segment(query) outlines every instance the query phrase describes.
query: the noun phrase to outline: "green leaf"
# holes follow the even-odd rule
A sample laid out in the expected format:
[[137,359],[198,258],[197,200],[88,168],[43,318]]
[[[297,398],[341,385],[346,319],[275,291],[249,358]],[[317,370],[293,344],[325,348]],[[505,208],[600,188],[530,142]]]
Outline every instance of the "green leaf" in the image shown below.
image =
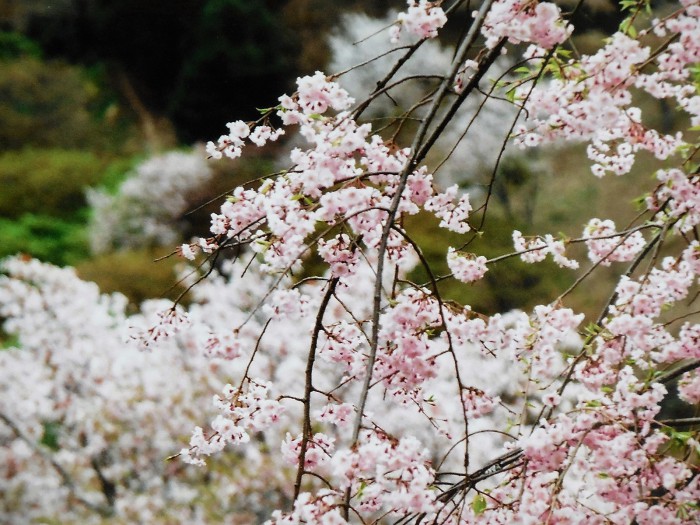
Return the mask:
[[671,438],[674,440],[679,442],[683,444],[686,444],[689,439],[693,437],[693,432],[685,431],[687,432],[679,432],[674,430],[671,434]]
[[602,331],[602,327],[594,323],[589,323],[584,329],[584,334],[587,336],[594,336],[598,334]]
[[358,490],[356,497],[359,500],[361,500],[365,489],[367,487],[367,483],[364,481],[362,481]]
[[54,451],[59,450],[58,436],[60,429],[60,424],[56,422],[43,422],[43,429],[44,431],[39,443],[45,446]]
[[482,494],[477,494],[473,500],[471,505],[473,511],[476,516],[483,514],[487,507],[487,503],[485,498]]
[[5,335],[4,332],[0,331],[0,350],[3,350],[13,348],[19,348],[20,343],[18,335],[14,334]]

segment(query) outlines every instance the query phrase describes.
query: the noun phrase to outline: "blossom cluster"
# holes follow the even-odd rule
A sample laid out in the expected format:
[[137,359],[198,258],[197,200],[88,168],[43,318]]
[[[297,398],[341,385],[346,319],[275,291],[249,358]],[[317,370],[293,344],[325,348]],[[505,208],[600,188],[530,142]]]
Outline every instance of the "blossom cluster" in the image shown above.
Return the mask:
[[[111,516],[115,523],[153,522],[190,523],[205,511],[197,502],[202,495],[202,474],[164,460],[181,446],[184,435],[206,415],[214,413],[207,406],[213,390],[220,388],[219,379],[211,373],[211,363],[196,346],[159,343],[166,352],[143,352],[129,342],[129,325],[153,325],[157,313],[172,306],[166,300],[143,303],[141,313],[128,315],[126,298],[118,294],[100,294],[97,285],[79,280],[73,271],[18,257],[3,261],[0,279],[0,316],[3,320],[3,332],[14,336],[0,353],[0,490],[6,496],[0,500],[0,513],[5,521],[15,523],[56,519],[89,524]],[[210,492],[226,500],[226,479],[217,474],[208,474]],[[217,367],[221,372],[232,369],[222,363]],[[231,458],[220,457],[221,461],[232,465]]]
[[569,258],[565,256],[566,247],[563,240],[557,240],[550,234],[529,239],[524,238],[520,231],[515,230],[512,235],[514,247],[520,254],[520,258],[525,262],[532,263],[543,261],[550,254],[553,260],[558,266],[566,268],[575,269],[579,267],[578,261]]
[[398,42],[404,29],[409,33],[420,38],[436,38],[438,30],[446,24],[447,18],[444,12],[437,2],[430,2],[427,0],[407,0],[408,7],[407,11],[397,14],[397,23],[391,27],[391,39],[392,43]]
[[487,39],[485,44],[489,47],[493,47],[503,38],[507,38],[512,44],[531,43],[545,49],[549,49],[565,41],[573,31],[573,27],[562,20],[560,8],[552,2],[543,2],[523,0],[497,0],[489,11],[483,26],[482,32]]
[[207,152],[213,159],[221,159],[224,155],[231,159],[235,159],[241,156],[243,147],[245,143],[246,138],[255,145],[261,147],[267,143],[276,141],[284,132],[282,128],[274,129],[267,125],[259,125],[251,132],[249,124],[241,120],[233,122],[229,122],[226,126],[230,129],[228,134],[220,136],[216,144],[210,140],[205,147]]
[[473,282],[481,279],[488,270],[486,265],[487,261],[485,256],[471,257],[465,256],[454,250],[454,248],[449,247],[447,257],[447,263],[455,278],[463,282]]
[[662,216],[679,220],[674,222],[674,228],[682,232],[689,232],[700,223],[700,214],[699,210],[700,200],[700,177],[697,173],[689,174],[677,169],[659,170],[656,177],[662,185],[660,189],[646,200],[649,209],[656,212]]
[[247,391],[228,384],[223,388],[223,396],[214,398],[215,405],[222,414],[218,415],[211,423],[213,434],[205,438],[202,428],[196,426],[191,439],[189,448],[181,450],[180,455],[184,461],[201,466],[205,464],[201,457],[222,451],[227,444],[235,445],[250,442],[249,431],[259,432],[278,421],[280,416],[284,409],[276,400],[267,399],[269,389],[271,385],[262,381],[250,380]]
[[600,262],[603,266],[608,266],[615,261],[630,261],[645,247],[646,241],[640,231],[636,231],[624,236],[617,234],[615,223],[611,220],[603,220],[594,218],[589,221],[584,230],[584,235],[587,239],[586,243],[589,259],[595,263]]
[[[372,135],[370,124],[358,124],[346,110],[354,100],[337,83],[318,73],[298,79],[298,91],[292,96],[282,96],[277,114],[285,125],[299,125],[299,133],[311,146],[307,151],[297,147],[289,154],[294,167],[278,178],[268,180],[257,189],[236,188],[219,213],[212,215],[211,231],[217,240],[211,246],[227,242],[250,243],[252,248],[261,254],[269,271],[283,272],[292,267],[307,252],[306,241],[312,236],[319,221],[332,225],[342,225],[351,235],[344,233],[320,242],[320,251],[325,260],[332,264],[336,273],[351,274],[358,252],[352,246],[352,238],[362,238],[364,245],[375,250],[380,242],[381,226],[408,158],[408,149],[393,149],[377,135]],[[442,227],[461,233],[469,231],[468,219],[471,208],[467,194],[459,196],[455,185],[442,194],[433,184],[431,174],[422,168],[412,172],[398,209],[399,213],[416,214],[422,208],[440,217]],[[392,262],[400,262],[411,255],[406,241],[393,234],[389,252]],[[183,254],[192,257],[205,240],[183,247]],[[339,111],[334,115],[323,115],[330,110]]]
[[[306,145],[290,152],[291,168],[255,189],[236,189],[211,221],[214,244],[248,241],[267,272],[285,275],[300,268],[307,254],[318,253],[329,273],[294,287],[309,300],[302,315],[275,306],[267,293],[262,311],[307,323],[305,394],[285,394],[302,403],[304,424],[278,440],[282,456],[297,470],[297,480],[314,478],[325,481],[315,492],[303,492],[298,480],[292,509],[273,513],[271,523],[344,522],[352,511],[359,516],[418,515],[448,523],[498,523],[576,520],[649,523],[658,517],[684,516],[678,523],[691,523],[698,513],[684,502],[697,500],[697,473],[692,465],[664,453],[674,429],[658,419],[669,390],[657,370],[696,358],[697,326],[686,322],[676,334],[661,322],[661,314],[686,297],[696,280],[697,246],[691,243],[678,258],[666,257],[639,276],[624,276],[598,322],[576,337],[584,318],[561,304],[539,305],[529,314],[480,316],[467,307],[447,306],[438,292],[402,279],[418,259],[400,218],[421,213],[432,214],[442,227],[462,236],[471,233],[472,196],[453,186],[441,191],[428,168],[412,162],[416,152],[388,142],[352,114],[352,99],[336,80],[319,73],[298,79],[296,93],[281,97],[277,113],[284,126],[297,125]],[[640,111],[631,106],[631,89],[642,87],[638,67],[653,57],[649,49],[627,34],[617,32],[598,53],[562,65],[541,87],[524,84],[515,94],[529,112],[518,133],[534,144],[557,138],[589,140],[594,173],[629,171],[635,153],[643,148],[666,160],[683,139],[642,126]],[[564,41],[572,31],[553,4],[495,3],[481,28],[491,47],[505,39],[550,49]],[[689,232],[695,225],[696,176],[680,170],[661,170],[657,176],[662,183],[647,198],[648,227],[660,232]],[[609,219],[591,219],[578,242],[585,243],[594,266],[641,259],[650,251],[641,227],[619,232]],[[461,461],[468,492],[471,460],[491,465],[478,472],[490,496],[467,507],[461,499],[440,490],[440,476],[423,447],[451,443],[441,463],[449,477]],[[534,264],[550,255],[558,266],[576,270],[580,263],[565,254],[570,240],[541,234],[527,239],[517,230],[512,234],[517,256]],[[465,255],[451,248],[446,256],[452,277],[467,284],[484,277],[490,263],[483,255]],[[435,432],[430,438],[416,424],[410,437],[403,434],[405,427],[383,420],[381,404],[415,416]],[[696,366],[680,375],[679,396],[689,402],[699,399]],[[672,25],[686,15],[677,14],[656,25],[688,33],[691,24]],[[460,56],[454,70],[462,75],[481,66]],[[492,372],[487,383],[477,381],[471,364]],[[478,433],[498,432],[501,438],[487,446]],[[495,447],[503,460],[486,460],[484,454]],[[192,442],[202,443],[203,431],[196,430]],[[217,437],[220,420],[213,421],[211,436]],[[495,372],[502,363],[509,363],[509,372]],[[535,67],[545,67],[544,58],[534,58]],[[311,413],[324,428],[312,428]],[[668,73],[667,80],[674,85],[682,81]]]
[[[672,33],[677,41],[662,47],[662,52],[654,52],[652,47],[623,32],[615,32],[603,48],[591,55],[585,55],[579,60],[560,61],[557,78],[533,87],[526,83],[517,88],[517,98],[523,101],[524,107],[536,117],[516,130],[523,145],[538,144],[543,140],[576,139],[589,141],[588,156],[594,163],[591,168],[596,177],[611,172],[620,175],[630,172],[638,151],[648,151],[661,160],[668,158],[683,142],[681,135],[663,134],[645,124],[641,109],[633,105],[632,88],[641,88],[657,99],[673,97],[681,108],[687,111],[693,121],[697,121],[698,107],[696,89],[689,84],[690,67],[700,59],[700,27],[697,17],[698,3],[693,0],[682,2],[682,9],[662,20],[654,20],[653,30],[659,37]],[[653,73],[646,67],[651,61],[658,67]],[[527,141],[528,136],[539,139]]]

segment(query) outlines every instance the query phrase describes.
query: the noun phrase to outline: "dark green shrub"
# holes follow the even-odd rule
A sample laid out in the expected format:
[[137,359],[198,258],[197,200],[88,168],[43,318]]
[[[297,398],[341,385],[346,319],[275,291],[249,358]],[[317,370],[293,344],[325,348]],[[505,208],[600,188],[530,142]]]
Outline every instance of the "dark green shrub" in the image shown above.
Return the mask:
[[14,32],[0,31],[0,60],[9,60],[24,57],[28,57],[41,58],[42,52],[40,46],[30,39],[19,33]]
[[0,218],[0,258],[19,253],[23,253],[43,261],[59,265],[69,265],[73,264],[89,255],[85,226],[80,222],[68,221],[46,215],[25,214],[14,220]]

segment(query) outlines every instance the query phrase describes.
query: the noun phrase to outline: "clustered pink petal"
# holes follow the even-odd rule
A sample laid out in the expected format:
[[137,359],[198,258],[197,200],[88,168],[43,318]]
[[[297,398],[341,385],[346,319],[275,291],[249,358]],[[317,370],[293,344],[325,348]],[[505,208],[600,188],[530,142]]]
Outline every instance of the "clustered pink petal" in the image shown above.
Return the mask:
[[696,225],[700,224],[700,174],[687,174],[678,168],[669,170],[658,170],[657,177],[661,184],[660,188],[652,195],[647,198],[647,205],[649,209],[658,213],[662,217],[670,219],[680,219],[674,225],[675,229],[685,233],[691,231]]
[[397,14],[397,23],[391,27],[391,42],[395,43],[399,41],[403,28],[409,33],[420,38],[436,38],[438,30],[447,22],[447,18],[443,10],[436,2],[432,2],[425,0],[407,0],[408,7],[407,11]]
[[227,384],[224,388],[221,396],[214,396],[214,404],[221,413],[214,420],[211,425],[212,432],[208,437],[200,427],[195,428],[188,447],[181,450],[180,455],[183,461],[200,466],[205,464],[203,456],[208,456],[222,451],[227,444],[238,445],[250,442],[249,432],[259,432],[276,423],[284,410],[279,401],[268,399],[271,383],[260,380],[249,380],[246,390]]
[[[409,233],[410,222],[429,215],[455,234],[469,234],[472,201],[456,184],[441,191],[418,152],[396,146],[356,118],[363,111],[334,78],[320,72],[297,79],[297,90],[255,123],[233,121],[219,141],[206,146],[211,157],[238,157],[248,142],[262,147],[296,125],[300,139],[289,154],[289,168],[257,184],[234,189],[211,220],[211,237],[196,239],[177,250],[187,260],[233,247],[242,260],[225,262],[194,289],[188,310],[147,301],[138,315],[126,315],[126,298],[104,296],[72,272],[16,257],[0,263],[0,317],[3,321],[0,361],[0,444],[0,489],[21,498],[21,507],[42,519],[51,514],[39,486],[86,507],[106,495],[104,479],[124,480],[114,519],[149,522],[175,500],[190,511],[180,522],[203,520],[198,499],[176,484],[183,467],[158,460],[173,443],[168,437],[194,425],[185,412],[211,420],[209,428],[196,427],[179,458],[196,465],[233,444],[232,468],[212,469],[204,500],[229,502],[248,491],[258,513],[279,502],[259,501],[263,490],[289,502],[266,523],[338,525],[352,520],[469,524],[643,524],[700,522],[697,432],[661,414],[671,379],[677,380],[678,402],[700,403],[700,328],[693,309],[700,270],[700,177],[689,153],[680,168],[657,171],[658,185],[646,197],[645,223],[619,232],[612,220],[590,219],[580,240],[512,233],[516,252],[492,259],[552,260],[560,267],[576,269],[579,263],[565,254],[568,245],[585,242],[593,267],[578,282],[613,261],[630,261],[630,271],[620,277],[597,319],[582,329],[584,315],[564,306],[568,291],[550,304],[485,316],[444,296],[450,278],[469,284],[485,277],[487,257],[448,249],[446,260],[452,275],[431,279],[432,289],[413,282],[410,272],[424,255]],[[683,144],[683,135],[666,135],[650,127],[633,101],[641,89],[655,99],[671,99],[697,126],[700,116],[695,67],[700,60],[700,2],[685,0],[637,38],[627,23],[594,53],[574,59],[558,47],[572,32],[555,4],[528,0],[496,0],[482,26],[487,48],[473,60],[460,56],[450,67],[458,93],[505,42],[530,44],[524,54],[526,73],[512,93],[524,116],[515,138],[524,147],[556,140],[585,140],[595,175],[628,173],[640,150],[666,160]],[[411,0],[392,30],[431,39],[447,18],[438,1]],[[209,416],[179,404],[199,386],[219,390]],[[123,344],[122,324],[134,324],[141,348],[168,351],[143,353]],[[443,84],[433,108],[438,116],[453,97]],[[318,273],[297,273],[307,256],[324,269]],[[165,487],[165,496],[150,502],[146,485]],[[46,482],[36,467],[27,474],[28,457],[48,473]],[[236,468],[245,472],[232,483],[220,483]],[[293,502],[285,489],[296,471]],[[134,424],[121,412],[135,404]],[[177,376],[164,371],[163,360],[174,364]],[[132,437],[120,429],[141,426]]]
[[428,335],[428,330],[441,325],[438,303],[432,296],[420,291],[408,289],[397,297],[395,305],[387,310],[381,317],[380,346],[376,359],[374,373],[388,390],[392,391],[398,399],[416,399],[420,397],[421,387],[426,380],[435,376],[436,372],[435,356],[438,352]]
[[520,231],[515,230],[512,235],[515,251],[522,252],[519,257],[525,262],[532,263],[544,261],[548,254],[551,254],[554,262],[559,266],[564,268],[575,269],[579,267],[578,261],[569,258],[564,255],[565,251],[565,245],[563,241],[554,239],[552,235],[539,236],[526,240]]
[[480,280],[488,270],[486,265],[487,261],[486,257],[482,256],[475,257],[461,254],[451,247],[449,247],[447,257],[447,264],[456,279],[466,283]]
[[155,324],[143,329],[132,328],[132,332],[131,339],[137,342],[139,349],[144,351],[148,351],[172,337],[185,327],[189,325],[189,318],[186,312],[179,306],[155,313],[157,314],[157,320]]
[[438,193],[426,201],[425,206],[426,210],[434,212],[436,216],[441,219],[440,226],[456,233],[467,233],[471,228],[468,223],[469,213],[473,210],[469,200],[469,194],[466,193],[460,196],[457,203],[453,202],[457,199],[458,191],[458,186],[454,185],[449,187],[444,193]]
[[684,108],[694,120],[698,120],[698,102],[695,95],[683,82],[687,75],[686,64],[696,62],[700,52],[697,42],[700,30],[697,20],[680,11],[655,26],[657,31],[669,30],[678,34],[685,46],[676,42],[669,46],[669,50],[657,57],[658,71],[648,72],[643,66],[651,58],[651,48],[621,32],[615,33],[607,44],[594,55],[584,56],[577,64],[572,60],[561,65],[562,77],[534,87],[523,85],[519,87],[517,97],[523,101],[530,115],[528,124],[520,125],[516,130],[521,146],[534,146],[546,141],[561,139],[591,141],[586,152],[593,162],[592,171],[598,178],[609,172],[621,175],[630,172],[638,151],[647,150],[663,161],[684,144],[681,135],[663,135],[643,124],[642,111],[632,105],[632,87],[643,88],[656,98],[675,97],[680,107]]
[[359,255],[350,238],[345,234],[341,234],[327,242],[322,240],[319,241],[318,248],[319,255],[330,265],[331,272],[334,276],[343,277],[354,274],[356,269]]
[[631,261],[644,247],[646,242],[641,232],[635,231],[629,234],[617,234],[615,223],[611,220],[601,220],[593,217],[584,228],[583,237],[588,239],[586,243],[589,259],[593,262],[608,266],[613,262],[620,261]]
[[536,2],[521,0],[497,0],[489,11],[482,27],[482,32],[487,39],[486,43],[487,47],[494,47],[502,38],[506,38],[513,43],[533,43],[544,49],[549,49],[565,41],[573,30],[573,26],[562,21],[559,7],[551,2]]
[[316,412],[315,416],[318,421],[329,423],[342,427],[347,426],[350,422],[355,412],[354,406],[349,403],[342,403],[340,404],[328,404],[321,410]]
[[[335,438],[330,437],[322,433],[315,433],[307,442],[304,457],[304,469],[311,471],[315,471],[329,460],[335,450]],[[281,446],[282,456],[288,464],[297,466],[300,461],[303,437],[300,435],[293,439],[288,432]]]
[[477,418],[490,413],[493,411],[500,401],[499,396],[489,396],[484,392],[478,389],[470,387],[462,391],[462,398],[465,414],[470,418]]
[[434,480],[434,472],[430,466],[427,451],[415,437],[407,436],[395,440],[376,432],[364,432],[356,450],[338,450],[331,460],[334,474],[339,480],[339,487],[350,490],[358,500],[356,504],[362,511],[373,512],[383,508],[393,515],[429,512],[433,512],[436,504],[434,491],[430,488]]

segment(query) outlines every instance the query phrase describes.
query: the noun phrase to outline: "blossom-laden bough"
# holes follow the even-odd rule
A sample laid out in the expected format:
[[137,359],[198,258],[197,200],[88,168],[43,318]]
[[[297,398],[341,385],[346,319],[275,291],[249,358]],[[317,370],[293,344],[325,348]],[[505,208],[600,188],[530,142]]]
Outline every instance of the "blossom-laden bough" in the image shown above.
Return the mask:
[[[178,458],[214,470],[218,453],[228,447],[286,462],[290,469],[285,502],[267,516],[270,524],[334,523],[696,523],[700,521],[697,418],[661,419],[660,407],[674,381],[682,401],[700,403],[700,342],[695,289],[700,268],[700,176],[692,127],[700,126],[700,3],[686,0],[662,18],[649,18],[647,2],[624,2],[628,17],[594,54],[573,57],[566,44],[575,30],[555,4],[535,1],[483,0],[457,44],[452,62],[395,121],[399,131],[407,120],[417,121],[403,147],[405,133],[379,134],[361,116],[401,72],[401,66],[467,2],[440,3],[420,0],[399,16],[390,37],[399,42],[410,32],[420,40],[395,50],[399,58],[366,101],[355,102],[342,87],[342,78],[318,73],[298,79],[296,93],[283,96],[255,122],[231,121],[228,133],[206,147],[211,157],[240,157],[249,143],[258,146],[296,130],[306,144],[291,151],[288,168],[256,185],[236,188],[212,218],[211,235],[181,246],[181,256],[213,265],[233,247],[241,247],[231,283],[257,271],[266,273],[236,314],[186,312],[173,308],[161,316],[161,324],[142,329],[138,341],[155,355],[161,346],[191,339],[203,352],[238,363],[229,383],[215,397],[216,416],[206,428],[197,428]],[[438,187],[426,159],[464,102],[480,90],[489,93],[485,103],[511,101],[517,110],[507,138],[524,148],[559,141],[586,141],[594,175],[626,174],[642,150],[669,164],[657,173],[636,220],[619,231],[610,219],[592,217],[580,237],[555,238],[551,233],[529,238],[513,231],[515,251],[492,259],[468,250],[484,224],[493,182],[483,197]],[[565,252],[572,243],[587,247],[591,265],[580,272],[575,286],[586,286],[601,266],[627,264],[617,285],[600,303],[600,314],[583,329],[583,316],[566,307],[567,289],[555,302],[535,307],[533,311],[486,316],[441,297],[439,281],[476,282],[501,260],[514,256],[535,264],[550,255],[556,264],[575,271],[581,263]],[[445,254],[452,276],[436,275],[403,219],[420,213],[433,214],[444,228],[465,237]],[[633,96],[642,91],[655,98],[672,99],[689,118],[689,131],[669,136],[645,123]],[[521,61],[512,76],[490,84],[486,75],[504,52]],[[215,297],[229,289],[220,276],[193,287]],[[328,265],[323,276],[300,272],[313,256]],[[429,277],[427,284],[410,283],[406,273],[419,265]],[[231,474],[231,483],[242,492],[258,477]]]

